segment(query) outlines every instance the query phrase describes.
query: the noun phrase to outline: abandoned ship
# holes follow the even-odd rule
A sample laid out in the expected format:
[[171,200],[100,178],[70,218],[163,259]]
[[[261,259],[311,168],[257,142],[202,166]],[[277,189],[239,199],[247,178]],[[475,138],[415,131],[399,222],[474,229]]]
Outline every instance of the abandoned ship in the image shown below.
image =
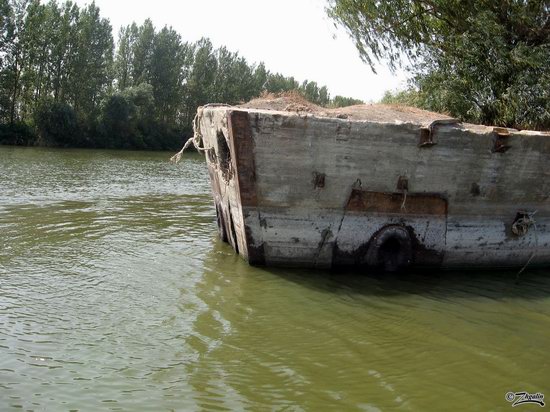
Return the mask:
[[252,265],[274,265],[328,268],[338,266],[357,265],[385,271],[398,271],[416,267],[443,268],[522,268],[549,265],[550,258],[550,134],[461,123],[447,116],[406,107],[379,105],[363,105],[337,109],[327,109],[283,97],[257,99],[242,106],[210,105],[199,108],[195,123],[194,145],[205,154],[212,187],[220,236]]

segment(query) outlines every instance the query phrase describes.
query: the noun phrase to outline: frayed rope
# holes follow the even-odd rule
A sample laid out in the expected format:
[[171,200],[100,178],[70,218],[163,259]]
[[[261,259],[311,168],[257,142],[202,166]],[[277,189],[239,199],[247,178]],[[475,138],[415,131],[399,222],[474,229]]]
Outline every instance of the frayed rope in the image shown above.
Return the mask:
[[183,147],[180,151],[170,158],[170,162],[176,164],[180,161],[183,154],[192,144],[198,152],[203,152],[206,150],[202,145],[203,141],[203,137],[200,128],[200,122],[202,118],[203,112],[203,107],[199,107],[193,121],[193,137],[187,140]]

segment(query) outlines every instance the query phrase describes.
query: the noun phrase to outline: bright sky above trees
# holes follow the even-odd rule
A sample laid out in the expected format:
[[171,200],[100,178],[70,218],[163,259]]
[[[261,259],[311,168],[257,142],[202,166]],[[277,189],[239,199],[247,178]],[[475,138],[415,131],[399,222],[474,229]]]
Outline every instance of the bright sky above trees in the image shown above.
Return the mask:
[[[121,26],[135,22],[139,24],[150,17],[156,27],[171,26],[182,35],[183,41],[195,41],[208,36],[216,47],[226,45],[230,51],[237,51],[250,62],[264,62],[271,72],[279,72],[302,81],[308,79],[327,86],[332,95],[348,96],[368,101],[379,100],[387,89],[403,88],[405,76],[401,73],[393,75],[385,67],[380,67],[375,74],[361,61],[353,43],[342,29],[336,28],[326,15],[324,8],[326,4],[324,0],[205,0],[195,1],[161,0],[95,0],[96,5],[101,8],[101,16],[110,19],[115,34]],[[92,0],[75,0],[81,6]]]

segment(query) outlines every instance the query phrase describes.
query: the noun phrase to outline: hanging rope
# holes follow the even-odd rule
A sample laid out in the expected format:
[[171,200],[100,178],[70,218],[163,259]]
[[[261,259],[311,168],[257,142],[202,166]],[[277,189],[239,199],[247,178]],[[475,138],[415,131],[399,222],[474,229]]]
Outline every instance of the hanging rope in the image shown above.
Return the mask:
[[193,137],[188,140],[183,147],[178,153],[171,157],[170,161],[176,164],[180,161],[183,154],[192,144],[198,152],[205,152],[207,149],[203,145],[203,137],[202,133],[200,129],[200,123],[202,119],[203,115],[203,111],[205,108],[220,107],[231,107],[231,105],[218,103],[210,103],[199,107],[193,121]]
[[401,209],[402,211],[406,211],[406,203],[408,191],[407,189],[403,189],[403,201],[401,205]]
[[199,107],[193,121],[193,137],[188,140],[180,151],[170,158],[170,162],[177,164],[180,161],[183,154],[192,144],[198,152],[204,152],[206,149],[202,146],[203,142],[202,138],[203,138],[202,134],[200,130],[200,121],[202,120],[203,112],[203,107]]

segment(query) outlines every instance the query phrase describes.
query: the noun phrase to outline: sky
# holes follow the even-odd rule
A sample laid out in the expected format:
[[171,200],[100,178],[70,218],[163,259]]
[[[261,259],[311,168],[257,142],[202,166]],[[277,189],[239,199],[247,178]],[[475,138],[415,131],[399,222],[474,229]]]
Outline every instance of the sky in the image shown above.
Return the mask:
[[[393,74],[383,65],[377,68],[377,74],[373,73],[368,65],[362,62],[352,41],[342,28],[336,28],[325,12],[326,0],[127,0],[95,0],[96,5],[101,9],[101,15],[111,21],[116,37],[119,27],[135,22],[139,24],[149,17],[156,27],[171,26],[181,34],[183,40],[193,42],[203,37],[209,37],[215,47],[225,46],[232,51],[236,51],[250,62],[264,62],[268,70],[295,77],[298,81],[309,80],[327,86],[332,96],[339,95],[361,99],[367,102],[380,100],[386,90],[403,89],[406,85],[406,75],[402,72]],[[81,7],[92,0],[75,0]]]

